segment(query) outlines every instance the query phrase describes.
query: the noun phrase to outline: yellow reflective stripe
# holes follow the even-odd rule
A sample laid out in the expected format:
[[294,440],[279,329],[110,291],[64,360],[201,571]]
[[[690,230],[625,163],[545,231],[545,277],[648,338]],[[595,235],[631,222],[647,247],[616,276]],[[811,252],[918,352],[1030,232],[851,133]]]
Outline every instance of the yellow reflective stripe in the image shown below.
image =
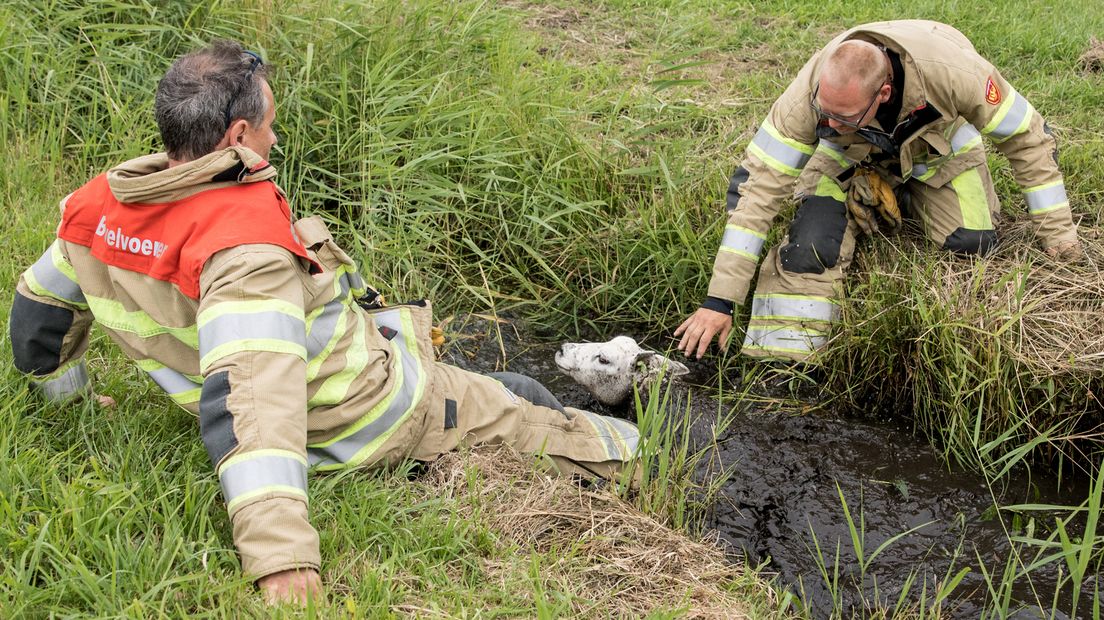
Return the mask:
[[838,150],[824,140],[821,140],[817,147],[816,151],[827,155],[842,167],[845,168],[849,168],[854,164],[843,156],[842,152]]
[[1070,206],[1068,200],[1063,180],[1053,182],[1028,188],[1023,190],[1030,214],[1037,215],[1045,213]]
[[308,500],[307,492],[300,488],[289,485],[274,484],[261,487],[250,492],[239,495],[227,503],[227,512],[232,513],[242,504],[259,496],[272,493],[281,493],[301,497],[304,501]]
[[827,334],[820,330],[772,325],[749,325],[745,337],[744,348],[766,351],[773,351],[798,354],[807,354],[823,346],[827,341]]
[[293,355],[306,361],[306,350],[303,345],[286,341],[285,340],[260,338],[249,338],[236,340],[222,344],[213,348],[200,359],[200,370],[205,373],[216,362],[226,356],[241,352],[267,352]]
[[51,255],[51,259],[56,269],[71,281],[75,285],[79,286],[78,279],[75,270],[72,266],[65,258],[61,251],[59,243],[56,240],[50,249]]
[[87,309],[87,305],[85,297],[77,281],[75,272],[61,253],[59,242],[55,241],[47,251],[43,253],[35,263],[23,273],[24,280],[31,291],[37,296],[50,298],[79,309]]
[[[389,428],[359,450],[350,463],[357,464],[376,451],[384,442],[388,440],[407,418],[421,400],[426,386],[428,369],[424,368],[420,357],[415,336],[416,331],[411,314],[408,310],[401,310],[400,315],[401,328],[397,339],[401,339],[406,350],[406,357],[413,362],[416,369],[417,379],[413,395],[410,399],[410,403],[397,421],[391,424]],[[401,391],[398,383],[394,393]],[[402,381],[408,381],[407,377],[403,376]],[[378,413],[373,418],[380,417]],[[384,409],[380,408],[381,414]]]
[[1009,95],[988,124],[980,131],[996,142],[1002,142],[1027,130],[1034,112],[1033,108],[1027,100],[1021,96],[1016,91],[1012,90]]
[[986,192],[980,174],[976,168],[972,168],[952,179],[951,184],[956,194],[963,223],[963,228],[970,230],[989,230],[993,228]]
[[304,321],[304,312],[302,307],[286,301],[277,299],[260,299],[255,300],[232,301],[220,302],[206,309],[197,316],[197,324],[200,328],[220,317],[230,314],[249,314],[265,312],[277,312]]
[[822,296],[810,296],[777,293],[773,294],[757,294],[753,296],[751,316],[751,321],[782,320],[815,321],[832,322],[836,320],[839,312],[838,303],[832,299]]
[[969,150],[981,144],[981,135],[970,123],[965,123],[956,130],[949,140],[953,154],[956,155]]
[[846,201],[846,197],[842,189],[835,180],[826,175],[821,175],[815,190],[815,195],[825,197],[830,197],[842,203]]
[[96,319],[103,326],[118,331],[131,333],[143,338],[148,338],[160,335],[170,335],[191,348],[198,351],[199,346],[198,331],[195,325],[184,327],[172,327],[161,325],[143,311],[127,311],[120,302],[113,300],[91,296],[87,296],[88,305]]
[[[395,330],[397,336],[390,342],[393,351],[392,374],[395,378],[391,392],[351,427],[333,439],[308,446],[309,461],[319,470],[331,470],[359,464],[379,449],[409,417],[422,398],[428,380],[420,358],[411,311],[407,308],[397,308],[371,315],[375,324]],[[402,341],[402,347],[398,346],[396,341]]]
[[[345,365],[336,373],[327,378],[308,402],[308,409],[322,405],[333,405],[342,402],[352,384],[368,364],[370,356],[366,346],[365,330],[370,328],[362,314],[353,313],[356,323],[352,326],[353,336],[353,341],[345,353]],[[398,352],[394,350],[394,367],[401,373],[402,364],[398,361],[399,356]],[[342,434],[350,434],[356,430],[351,429]],[[341,334],[343,330],[338,329],[334,333]],[[392,349],[398,348],[392,340]],[[394,385],[401,385],[401,381],[397,381]],[[385,400],[393,398],[392,394]]]
[[766,239],[766,235],[744,227],[731,224],[726,226],[719,250],[725,252],[732,253],[753,261],[758,262],[763,243]]
[[768,166],[784,174],[792,176],[799,176],[806,163],[815,151],[815,147],[783,136],[768,122],[764,121],[746,149]]
[[[347,320],[351,313],[349,308],[343,306],[336,323],[333,331],[328,341],[318,354],[309,360],[306,371],[306,381],[309,383],[317,378],[319,372],[323,364],[329,357],[340,341],[341,337],[346,331]],[[320,316],[327,309],[324,306],[311,313],[311,323]],[[310,328],[308,328],[308,335],[310,332]]]
[[224,460],[219,466],[217,474],[221,475],[223,470],[238,463],[259,458],[274,456],[292,459],[298,461],[305,467],[308,465],[307,460],[301,455],[292,451],[272,448],[261,449],[239,454]]

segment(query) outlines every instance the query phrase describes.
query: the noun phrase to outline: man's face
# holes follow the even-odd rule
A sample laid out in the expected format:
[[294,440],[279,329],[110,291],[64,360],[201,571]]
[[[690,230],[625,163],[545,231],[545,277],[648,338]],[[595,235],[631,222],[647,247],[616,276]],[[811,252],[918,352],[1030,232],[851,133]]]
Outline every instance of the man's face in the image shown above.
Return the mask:
[[888,100],[890,87],[884,83],[875,93],[864,91],[857,80],[850,80],[842,85],[821,83],[816,93],[816,104],[824,114],[824,118],[830,127],[842,135],[852,133],[872,122],[880,104]]
[[262,122],[258,125],[249,124],[241,137],[239,144],[248,148],[267,160],[272,147],[277,143],[278,139],[273,129],[273,125],[275,118],[275,109],[273,93],[267,81],[262,81],[262,88],[266,104],[266,109]]

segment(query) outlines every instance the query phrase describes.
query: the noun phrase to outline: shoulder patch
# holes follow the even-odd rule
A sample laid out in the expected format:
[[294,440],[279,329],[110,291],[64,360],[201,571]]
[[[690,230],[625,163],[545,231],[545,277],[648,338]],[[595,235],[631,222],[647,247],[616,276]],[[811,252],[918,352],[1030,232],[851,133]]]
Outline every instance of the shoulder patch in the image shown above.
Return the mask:
[[987,79],[985,91],[985,100],[992,105],[996,105],[1000,103],[1002,99],[1002,94],[992,78]]

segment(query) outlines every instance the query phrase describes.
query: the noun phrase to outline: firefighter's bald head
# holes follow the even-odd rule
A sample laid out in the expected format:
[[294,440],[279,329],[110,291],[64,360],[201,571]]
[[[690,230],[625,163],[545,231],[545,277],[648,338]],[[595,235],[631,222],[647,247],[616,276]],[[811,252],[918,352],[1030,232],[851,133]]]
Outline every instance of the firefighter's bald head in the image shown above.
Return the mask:
[[889,60],[881,48],[869,42],[860,40],[849,40],[842,43],[830,53],[821,70],[819,78],[822,87],[827,86],[841,88],[853,83],[860,90],[869,94],[874,92],[885,81],[889,71]]

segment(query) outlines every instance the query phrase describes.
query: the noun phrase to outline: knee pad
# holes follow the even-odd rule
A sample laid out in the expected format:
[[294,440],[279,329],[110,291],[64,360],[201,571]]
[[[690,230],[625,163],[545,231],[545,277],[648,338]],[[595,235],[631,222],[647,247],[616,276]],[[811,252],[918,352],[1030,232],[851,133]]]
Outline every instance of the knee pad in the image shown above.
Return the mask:
[[782,269],[792,273],[807,273],[820,274],[838,264],[842,244],[847,225],[846,207],[842,202],[826,196],[809,196],[803,200],[789,229],[789,242],[779,249],[779,253]]
[[947,237],[941,248],[959,255],[975,255],[984,256],[990,253],[997,245],[998,237],[995,230],[971,230],[960,227]]

